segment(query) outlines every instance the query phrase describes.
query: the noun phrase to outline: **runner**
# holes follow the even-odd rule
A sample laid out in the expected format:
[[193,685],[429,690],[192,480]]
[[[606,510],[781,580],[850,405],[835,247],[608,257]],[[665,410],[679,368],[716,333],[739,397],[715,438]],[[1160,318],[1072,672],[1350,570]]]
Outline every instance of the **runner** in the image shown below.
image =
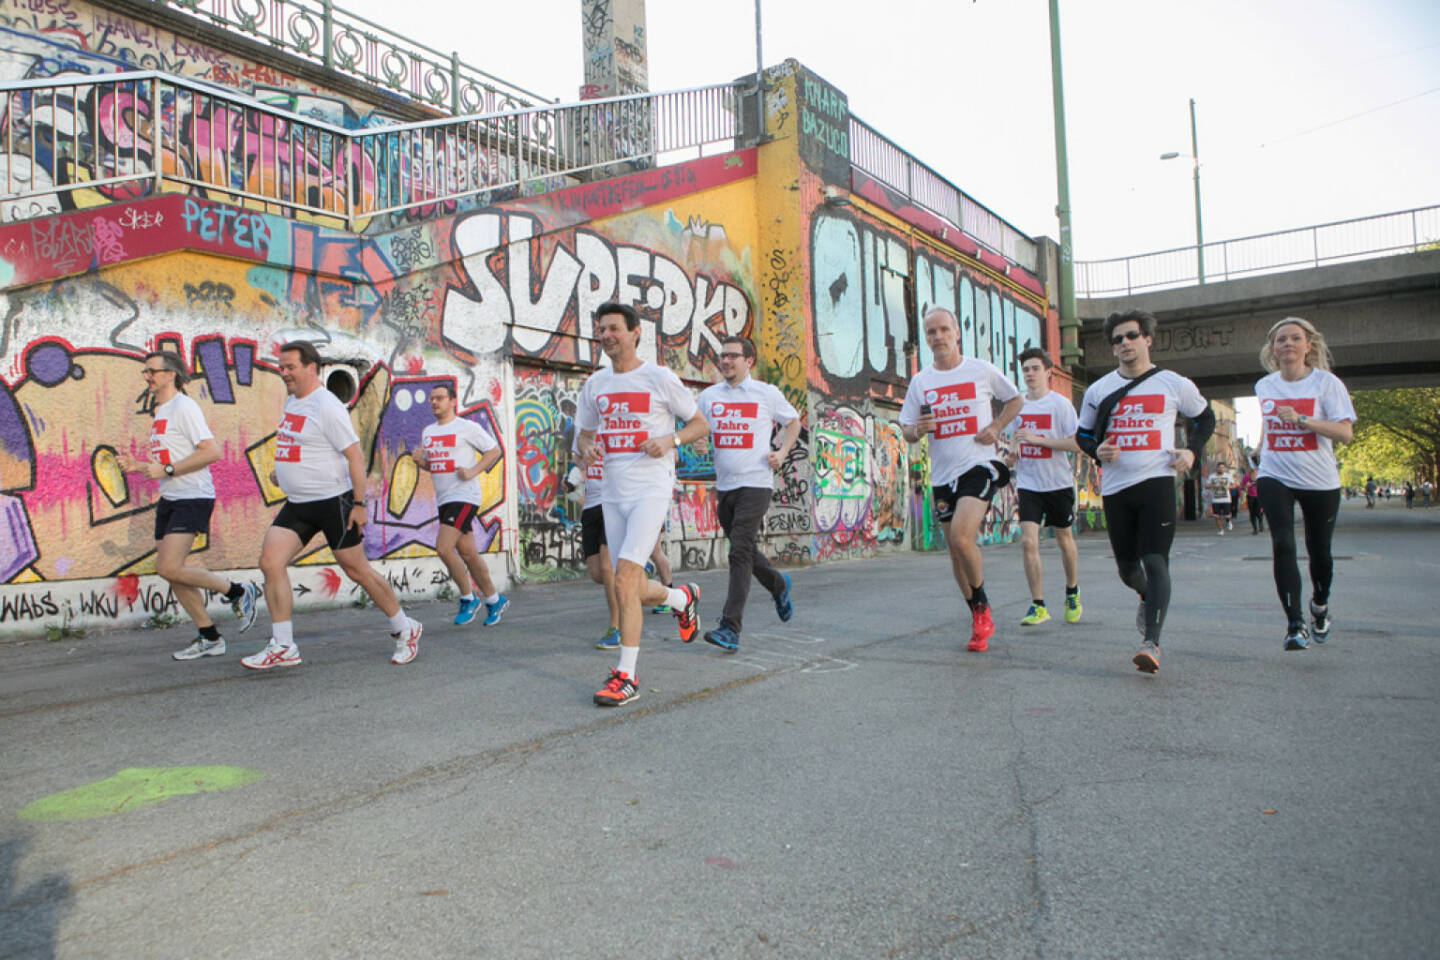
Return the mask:
[[[495,439],[483,426],[469,419],[456,417],[456,393],[452,384],[436,385],[429,393],[430,408],[437,421],[422,431],[422,447],[413,457],[419,467],[430,473],[435,491],[439,525],[436,536],[436,551],[461,593],[455,625],[472,623],[483,600],[487,612],[482,623],[487,626],[498,624],[510,601],[495,589],[484,560],[479,553],[471,530],[483,500],[479,477],[501,460],[502,453]],[[473,587],[479,585],[483,596],[476,597]]]
[[1016,475],[1024,570],[1033,600],[1021,626],[1035,626],[1051,619],[1043,597],[1043,569],[1039,549],[1039,534],[1042,523],[1053,529],[1066,580],[1064,618],[1067,623],[1079,622],[1082,612],[1078,583],[1078,553],[1072,533],[1076,499],[1073,467],[1064,452],[1080,452],[1075,442],[1076,412],[1068,399],[1049,389],[1049,372],[1053,364],[1046,350],[1031,347],[1018,355],[1026,393],[1015,437],[1019,445]]
[[[582,554],[588,574],[594,583],[601,584],[605,594],[609,616],[608,630],[595,644],[597,649],[618,649],[620,643],[619,608],[609,550],[606,542],[603,511],[603,459],[598,459],[584,470],[582,486],[583,492],[583,505],[581,515]],[[572,445],[572,455],[579,463],[578,431]]]
[[[1008,467],[994,459],[996,438],[1024,406],[1024,398],[993,363],[961,355],[958,323],[953,312],[934,306],[924,316],[923,331],[934,361],[911,379],[898,420],[904,434],[911,443],[932,434],[930,443],[931,477],[936,515],[944,530],[953,575],[972,614],[972,633],[967,649],[973,652],[985,651],[995,626],[983,582],[983,557],[975,539],[995,491],[1009,482]],[[992,419],[991,397],[1005,404],[997,419]]]
[[181,359],[174,353],[159,350],[146,355],[142,371],[154,410],[147,457],[122,456],[121,468],[160,481],[155,520],[156,573],[170,583],[173,596],[195,623],[199,634],[187,647],[172,654],[177,661],[225,655],[227,645],[207,611],[203,589],[219,594],[230,603],[239,620],[238,632],[245,632],[253,623],[260,591],[254,584],[230,582],[188,559],[196,536],[208,536],[215,495],[209,465],[222,457],[198,404],[183,391],[187,375]]
[[[728,592],[718,627],[705,633],[704,640],[729,652],[738,651],[743,613],[753,575],[772,596],[781,621],[788,621],[793,614],[789,576],[776,569],[755,544],[774,491],[774,472],[785,460],[799,435],[799,414],[776,387],[750,377],[757,358],[754,346],[747,338],[732,336],[723,340],[719,366],[724,379],[703,390],[697,404],[709,425],[714,456],[719,523],[730,542]],[[783,429],[778,450],[770,449],[774,424]]]
[[[1144,640],[1132,661],[1141,672],[1154,673],[1159,669],[1160,639],[1171,591],[1168,561],[1175,525],[1175,476],[1189,471],[1200,456],[1215,426],[1214,412],[1191,380],[1155,366],[1149,359],[1157,320],[1149,312],[1134,310],[1108,315],[1102,330],[1119,362],[1118,368],[1090,385],[1083,397],[1076,438],[1081,449],[1101,464],[1101,491],[1109,538],[1121,580],[1140,596],[1136,625]],[[1174,448],[1177,412],[1192,420],[1188,448]]]
[[1244,492],[1246,505],[1249,515],[1253,535],[1258,535],[1264,529],[1264,515],[1259,499],[1257,483],[1257,469],[1254,465],[1241,478],[1240,484]]
[[287,567],[318,532],[322,535],[344,573],[358,584],[388,619],[395,646],[391,663],[408,664],[417,654],[422,625],[405,614],[386,579],[371,566],[364,554],[362,528],[369,519],[364,502],[355,500],[356,491],[364,491],[366,473],[364,455],[344,404],[321,384],[319,352],[311,341],[292,341],[278,348],[278,369],[288,393],[276,435],[273,479],[288,498],[263,539],[260,561],[273,634],[265,648],[241,661],[248,669],[261,670],[299,665],[302,661],[292,635],[293,594]]
[[1269,520],[1276,588],[1288,619],[1284,650],[1306,650],[1311,634],[1305,623],[1301,602],[1301,586],[1294,529],[1294,506],[1298,501],[1302,513],[1312,586],[1310,609],[1314,641],[1326,642],[1332,627],[1328,604],[1333,574],[1331,544],[1340,502],[1340,482],[1332,443],[1351,441],[1356,415],[1348,392],[1340,379],[1330,372],[1330,352],[1323,336],[1305,319],[1290,316],[1272,325],[1259,361],[1270,373],[1255,384],[1262,415],[1261,457],[1257,485],[1265,516]]
[[1232,486],[1234,479],[1227,464],[1222,461],[1217,464],[1208,481],[1208,485],[1212,496],[1212,513],[1216,523],[1218,536],[1222,536],[1233,527],[1233,509]]
[[[593,698],[598,706],[617,706],[638,698],[636,666],[644,605],[669,604],[675,613],[682,642],[693,641],[697,628],[700,588],[694,583],[672,589],[643,576],[644,563],[653,550],[670,507],[675,481],[675,449],[704,435],[706,426],[692,396],[672,371],[638,359],[639,315],[628,304],[604,303],[595,311],[594,332],[611,364],[594,371],[582,389],[576,417],[582,462],[589,466],[604,461],[603,514],[620,611],[620,663]],[[677,433],[673,425],[676,418],[686,423]]]

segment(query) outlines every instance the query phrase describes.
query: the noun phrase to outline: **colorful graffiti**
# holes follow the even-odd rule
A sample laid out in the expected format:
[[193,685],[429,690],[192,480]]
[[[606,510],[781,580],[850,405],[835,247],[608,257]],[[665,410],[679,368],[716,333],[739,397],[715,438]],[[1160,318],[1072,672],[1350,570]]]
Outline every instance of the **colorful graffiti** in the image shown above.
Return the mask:
[[584,487],[571,476],[575,406],[585,375],[518,365],[514,369],[514,425],[519,543],[517,565],[523,576],[538,580],[580,576],[584,569],[579,519],[583,505],[578,498]]

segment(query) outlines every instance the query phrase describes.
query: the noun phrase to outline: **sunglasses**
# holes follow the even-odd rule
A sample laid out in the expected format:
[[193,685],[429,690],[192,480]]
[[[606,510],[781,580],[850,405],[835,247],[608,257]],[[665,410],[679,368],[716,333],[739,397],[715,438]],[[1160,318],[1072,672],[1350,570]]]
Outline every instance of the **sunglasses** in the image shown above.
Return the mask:
[[152,368],[147,366],[142,368],[142,376],[149,376],[162,373],[169,372],[168,368]]
[[1132,330],[1122,334],[1118,334],[1111,337],[1110,341],[1112,345],[1117,346],[1128,340],[1134,340],[1138,339],[1143,335],[1138,331]]

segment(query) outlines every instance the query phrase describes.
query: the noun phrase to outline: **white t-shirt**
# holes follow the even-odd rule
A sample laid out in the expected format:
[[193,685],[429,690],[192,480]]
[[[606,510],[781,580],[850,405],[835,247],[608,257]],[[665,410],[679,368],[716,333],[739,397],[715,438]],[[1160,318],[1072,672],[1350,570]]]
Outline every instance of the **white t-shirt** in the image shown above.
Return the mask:
[[674,420],[689,421],[696,413],[695,399],[672,371],[644,361],[637,369],[617,374],[611,366],[597,369],[583,385],[575,420],[579,429],[595,431],[604,453],[603,499],[609,503],[624,503],[659,497],[670,498],[674,492],[675,458],[673,451],[659,458],[651,458],[641,449],[646,440],[674,434]]
[[774,473],[768,462],[773,424],[787,425],[800,415],[775,386],[748,377],[733,387],[723,380],[706,388],[699,396],[698,405],[709,426],[717,480],[716,489],[721,492],[742,488],[774,489]]
[[[338,496],[352,489],[348,465],[342,451],[359,442],[344,404],[322,385],[303,398],[287,396],[281,422],[276,431],[275,466],[278,484],[290,500],[297,503],[311,502]],[[363,495],[363,491],[355,491],[357,496]]]
[[1340,484],[1332,441],[1299,424],[1287,424],[1273,414],[1278,406],[1291,406],[1299,414],[1319,420],[1335,422],[1357,419],[1350,396],[1342,381],[1329,371],[1314,369],[1305,377],[1292,383],[1285,380],[1278,371],[1259,380],[1254,387],[1263,419],[1264,439],[1257,476],[1273,478],[1294,489],[1331,490],[1339,488]]
[[[1020,443],[1018,447],[1016,470],[1016,488],[1040,492],[1074,488],[1074,474],[1072,464],[1065,452],[1042,446]],[[1018,427],[1025,428],[1045,438],[1066,438],[1075,435],[1077,419],[1074,407],[1065,397],[1053,391],[1047,391],[1045,395],[1035,400],[1027,399],[1017,418]]]
[[1230,491],[1235,481],[1234,475],[1227,471],[1223,471],[1212,475],[1209,482],[1212,490],[1212,501],[1216,503],[1228,503],[1232,500]]
[[485,428],[474,421],[456,416],[446,424],[432,423],[422,430],[422,443],[436,495],[436,507],[453,502],[462,502],[479,506],[483,501],[479,475],[464,482],[456,477],[456,470],[472,468],[484,453],[496,448],[497,442]]
[[[1115,441],[1120,447],[1118,459],[1101,465],[1101,496],[1116,493],[1142,481],[1159,477],[1174,477],[1173,458],[1168,451],[1175,448],[1175,425],[1177,411],[1187,417],[1197,417],[1207,408],[1207,402],[1191,380],[1168,370],[1163,370],[1148,379],[1122,398],[1111,413],[1105,439]],[[1085,392],[1078,418],[1078,427],[1086,429],[1094,427],[1098,404],[1107,396],[1122,387],[1128,379],[1115,370],[1091,384]]]
[[921,416],[920,404],[929,404],[936,422],[936,432],[929,437],[932,486],[947,485],[970,469],[988,463],[996,454],[995,446],[975,443],[975,435],[992,422],[991,398],[1006,402],[1019,395],[1019,391],[994,364],[974,358],[965,358],[956,367],[940,371],[932,365],[920,370],[910,381],[899,417],[902,426],[913,429]]
[[[197,403],[181,392],[169,401],[155,408],[149,443],[148,460],[162,465],[179,463],[194,453],[199,443],[213,436]],[[207,466],[199,470],[172,477],[163,477],[159,483],[159,494],[162,499],[172,500],[191,499],[215,499],[215,492],[210,470]]]

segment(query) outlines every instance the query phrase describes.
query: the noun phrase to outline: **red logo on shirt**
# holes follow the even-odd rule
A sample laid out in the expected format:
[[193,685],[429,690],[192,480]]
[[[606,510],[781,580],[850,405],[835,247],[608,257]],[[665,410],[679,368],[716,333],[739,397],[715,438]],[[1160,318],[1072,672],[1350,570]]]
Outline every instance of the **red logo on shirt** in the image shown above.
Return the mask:
[[620,392],[600,395],[597,399],[598,411],[603,415],[613,415],[649,413],[651,409],[651,395],[647,392]]
[[302,433],[307,419],[304,415],[287,412],[282,416],[281,429],[289,431],[296,434]]
[[1106,439],[1113,440],[1115,444],[1121,451],[1142,450],[1161,450],[1160,431],[1156,430],[1145,430],[1143,431],[1127,431],[1108,433]]
[[600,439],[607,454],[616,453],[635,453],[640,452],[642,446],[648,439],[648,431],[633,431],[629,432],[605,433],[600,435]]
[[713,444],[716,449],[753,449],[754,441],[754,435],[750,433],[718,433],[713,435]]
[[303,415],[289,412],[283,414],[281,423],[277,432],[277,443],[275,453],[275,462],[297,463],[301,461],[300,448],[298,444],[299,434],[303,432],[307,418]]
[[711,406],[711,415],[717,419],[731,417],[755,419],[758,415],[758,402],[736,402],[714,401]]
[[1265,398],[1260,405],[1265,419],[1266,449],[1277,451],[1310,451],[1318,449],[1318,434],[1298,424],[1287,423],[1274,414],[1279,406],[1290,406],[1298,414],[1308,417],[1315,416],[1316,398]]
[[1164,413],[1166,398],[1164,394],[1132,395],[1122,398],[1116,406],[1107,425],[1107,440],[1112,440],[1121,451],[1149,451],[1162,449],[1161,432],[1155,428],[1155,417]]
[[975,413],[976,384],[970,381],[926,389],[923,394],[923,402],[931,406],[936,425],[935,437],[939,439],[976,434],[979,422]]
[[162,465],[167,465],[171,463],[171,453],[164,445],[163,438],[166,432],[168,420],[164,419],[158,419],[153,422],[150,444],[151,459]]
[[[1020,426],[1037,433],[1051,429],[1052,421],[1052,415],[1048,413],[1021,413],[1020,418]],[[1020,448],[1020,458],[1025,459],[1052,459],[1053,452],[1051,448],[1021,443]]]

